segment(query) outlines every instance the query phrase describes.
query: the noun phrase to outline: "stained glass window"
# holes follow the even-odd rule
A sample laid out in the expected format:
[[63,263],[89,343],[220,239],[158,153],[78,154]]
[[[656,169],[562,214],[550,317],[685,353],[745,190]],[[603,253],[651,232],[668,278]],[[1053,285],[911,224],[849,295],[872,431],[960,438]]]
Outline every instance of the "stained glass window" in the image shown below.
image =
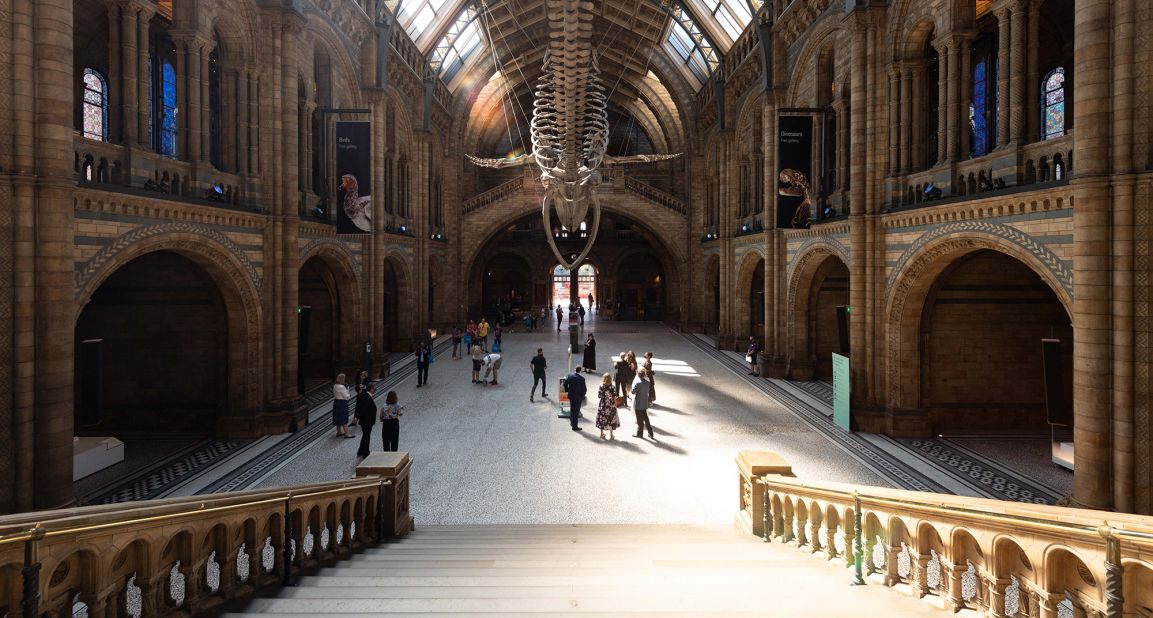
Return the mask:
[[107,82],[101,74],[93,69],[85,68],[83,75],[83,105],[82,109],[83,135],[87,138],[100,141],[108,141],[108,87]]
[[161,89],[162,93],[160,153],[166,156],[175,157],[177,153],[177,124],[176,119],[177,107],[176,76],[174,68],[170,61],[164,60],[161,69]]
[[1065,132],[1065,70],[1061,66],[1046,74],[1042,87],[1042,139],[1047,140],[1063,136]]
[[981,156],[988,153],[989,149],[988,112],[989,112],[988,65],[986,59],[981,59],[973,66],[973,99],[970,107],[971,145],[970,149],[973,156]]

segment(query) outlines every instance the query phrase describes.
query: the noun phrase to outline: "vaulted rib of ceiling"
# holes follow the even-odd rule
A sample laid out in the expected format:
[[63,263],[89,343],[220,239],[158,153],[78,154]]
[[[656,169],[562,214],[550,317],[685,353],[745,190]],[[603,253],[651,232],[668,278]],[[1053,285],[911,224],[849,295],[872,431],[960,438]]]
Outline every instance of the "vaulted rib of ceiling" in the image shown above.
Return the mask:
[[[601,0],[594,3],[594,35],[597,40],[602,83],[611,91],[610,104],[629,116],[643,129],[659,152],[683,152],[688,142],[686,133],[690,111],[685,107],[695,100],[695,91],[682,75],[661,43],[670,18],[658,4],[645,0]],[[481,22],[488,47],[466,65],[456,83],[454,117],[464,121],[462,145],[465,152],[492,155],[492,148],[511,132],[516,144],[518,127],[527,134],[527,116],[531,114],[532,91],[541,74],[544,52],[548,44],[549,31],[545,3],[538,0],[492,0]]]

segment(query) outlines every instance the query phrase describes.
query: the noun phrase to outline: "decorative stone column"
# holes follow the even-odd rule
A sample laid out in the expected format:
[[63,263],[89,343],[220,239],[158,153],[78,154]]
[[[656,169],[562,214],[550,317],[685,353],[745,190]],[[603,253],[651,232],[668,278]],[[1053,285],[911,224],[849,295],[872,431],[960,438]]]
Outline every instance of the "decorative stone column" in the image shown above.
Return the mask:
[[900,147],[900,127],[903,116],[907,114],[907,110],[901,105],[902,99],[901,92],[902,74],[906,70],[899,66],[894,66],[889,69],[888,107],[889,111],[889,157],[887,169],[887,175],[891,177],[896,175],[900,167],[901,152]]
[[201,144],[200,153],[200,160],[207,162],[211,157],[211,140],[212,136],[210,115],[211,109],[210,88],[210,55],[214,46],[211,41],[206,42],[202,41],[199,58],[200,62],[200,80],[198,84],[193,84],[192,88],[199,88],[201,105],[200,109],[199,138]]
[[1113,75],[1111,68],[1111,0],[1083,0],[1078,3],[1075,21],[1076,46],[1074,71],[1078,81],[1074,94],[1075,126],[1095,128],[1079,134],[1074,146],[1075,176],[1071,182],[1077,207],[1073,214],[1074,236],[1074,347],[1074,441],[1077,463],[1072,500],[1075,506],[1104,509],[1113,507],[1112,482],[1112,414],[1111,241],[1113,232],[1111,224],[1110,149],[1112,139],[1111,96]]
[[904,175],[911,172],[913,164],[912,151],[913,136],[912,129],[914,119],[920,112],[919,108],[913,105],[913,92],[914,76],[919,77],[919,72],[916,67],[906,64],[901,74],[900,127],[900,151],[899,172]]
[[179,52],[179,68],[185,73],[178,75],[179,84],[184,85],[182,98],[186,101],[186,109],[177,116],[184,143],[182,150],[191,162],[202,158],[200,133],[201,129],[201,42],[196,36],[178,36]]
[[1026,43],[1027,19],[1026,4],[1025,0],[1015,0],[1012,6],[1011,17],[1010,84],[1011,138],[1014,143],[1023,143],[1027,137],[1028,105],[1032,104],[1026,101],[1027,85]]
[[[867,183],[869,172],[869,102],[867,82],[868,59],[867,54],[867,38],[868,22],[861,11],[855,11],[847,17],[851,41],[850,102],[851,117],[849,194],[851,213],[849,219],[849,230],[852,257],[850,261],[850,305],[854,308],[850,322],[850,344],[854,361],[851,367],[851,379],[854,384],[864,385],[869,384],[868,365],[865,361],[867,350],[870,289],[867,284],[870,252],[866,203],[869,198]],[[867,401],[865,389],[859,389],[854,396],[854,404]]]
[[[120,21],[120,48],[114,52],[121,54],[119,88],[122,94],[120,106],[122,120],[121,127],[121,135],[123,142],[127,144],[140,142],[138,129],[139,123],[139,108],[138,80],[139,76],[138,61],[140,56],[137,52],[138,40],[138,29],[137,20],[139,12],[134,1],[119,1],[116,6]],[[142,87],[147,88],[146,82]]]
[[108,14],[108,57],[109,61],[107,78],[108,86],[106,91],[109,111],[108,116],[109,125],[107,129],[110,141],[121,142],[123,128],[123,97],[121,91],[123,80],[120,67],[122,51],[120,36],[121,25],[120,20],[120,7],[118,1],[112,0],[105,7]]
[[927,570],[928,564],[931,558],[928,554],[918,554],[911,557],[911,588],[914,595],[918,598],[926,596],[930,591],[927,581]]
[[938,108],[937,112],[938,122],[937,163],[940,164],[946,161],[948,157],[948,130],[950,114],[948,112],[949,90],[950,51],[951,45],[949,41],[940,41],[934,44],[939,57],[938,80]]
[[[136,98],[137,102],[138,143],[150,147],[149,123],[150,105],[149,91],[150,21],[156,10],[155,4],[149,2],[139,6],[136,23],[137,31],[137,59],[135,65],[137,73],[137,81]],[[155,130],[159,131],[159,126]]]
[[957,565],[941,560],[942,577],[947,583],[946,588],[947,592],[946,603],[946,607],[955,613],[966,607],[963,594],[963,576],[969,568],[965,565]]
[[963,125],[961,121],[962,110],[967,111],[967,106],[962,104],[963,86],[962,81],[964,77],[962,71],[968,51],[967,41],[958,36],[953,38],[948,47],[949,60],[948,65],[947,96],[941,102],[946,103],[947,137],[946,160],[955,162],[961,160],[961,147],[962,141],[961,132]]
[[1010,47],[1011,43],[1010,34],[1010,10],[1002,5],[995,13],[998,24],[998,94],[997,98],[998,104],[997,148],[1003,148],[1009,144],[1011,134],[1010,129],[1010,74],[1011,70]]
[[1025,5],[1028,17],[1027,65],[1026,70],[1027,79],[1026,100],[1035,103],[1027,105],[1025,138],[1030,142],[1039,140],[1040,128],[1040,106],[1036,104],[1040,99],[1040,80],[1042,76],[1038,75],[1039,71],[1039,1],[1026,0]]

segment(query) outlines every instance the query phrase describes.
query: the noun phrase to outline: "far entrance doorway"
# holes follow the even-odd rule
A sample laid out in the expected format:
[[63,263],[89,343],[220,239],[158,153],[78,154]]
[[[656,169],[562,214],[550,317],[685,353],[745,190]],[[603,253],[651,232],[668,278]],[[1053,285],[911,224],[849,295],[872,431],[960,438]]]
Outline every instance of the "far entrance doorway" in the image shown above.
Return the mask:
[[[559,264],[554,267],[552,274],[552,288],[551,305],[554,309],[557,305],[567,308],[571,302],[571,271]],[[588,311],[592,309],[589,304],[589,295],[592,294],[595,301],[599,300],[596,290],[596,270],[592,265],[587,263],[580,266],[577,272],[577,279],[579,302]]]

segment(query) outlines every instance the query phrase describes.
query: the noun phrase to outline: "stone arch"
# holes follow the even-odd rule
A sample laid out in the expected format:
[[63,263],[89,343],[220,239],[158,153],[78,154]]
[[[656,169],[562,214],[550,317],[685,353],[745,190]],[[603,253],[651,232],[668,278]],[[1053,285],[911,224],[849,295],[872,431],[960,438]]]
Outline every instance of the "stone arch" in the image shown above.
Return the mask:
[[[740,259],[736,275],[732,308],[733,322],[733,333],[738,337],[738,341],[744,341],[747,334],[755,337],[763,348],[765,334],[764,313],[764,304],[765,282],[764,271],[766,262],[764,254],[755,248],[747,252]],[[760,296],[759,305],[752,296],[759,292]],[[753,315],[758,306],[760,310],[760,315]]]
[[340,353],[347,358],[358,358],[356,352],[363,338],[363,304],[365,287],[360,280],[360,264],[344,243],[331,239],[318,239],[311,242],[301,251],[299,262],[302,268],[310,259],[317,258],[323,262],[333,275],[336,285],[336,291],[340,306],[340,320],[343,325],[351,325],[351,328],[341,328]]
[[916,407],[920,381],[920,358],[919,333],[924,305],[931,288],[945,270],[963,256],[982,250],[989,250],[1006,255],[1022,263],[1041,278],[1057,296],[1069,316],[1073,316],[1071,274],[1057,256],[1028,236],[1012,228],[981,222],[960,222],[941,226],[925,234],[909,247],[891,270],[887,287],[889,300],[885,309],[887,361],[887,405],[896,409],[912,409]]
[[262,397],[260,389],[253,386],[260,383],[258,372],[262,366],[260,344],[262,314],[259,279],[251,262],[239,247],[219,233],[197,225],[180,222],[136,229],[120,237],[92,257],[76,273],[76,305],[72,316],[74,329],[82,311],[97,289],[114,273],[133,260],[155,252],[170,251],[189,259],[207,273],[223,298],[228,318],[229,358],[228,385],[228,399],[235,412],[259,408]]
[[813,318],[814,303],[824,281],[832,268],[840,264],[847,273],[850,267],[848,248],[834,239],[817,239],[802,246],[797,253],[798,257],[789,264],[787,276],[788,286],[786,301],[788,331],[787,336],[790,379],[803,379],[823,375],[817,368],[817,352],[813,336],[816,325]]
[[408,346],[412,345],[417,333],[415,293],[413,271],[406,256],[398,252],[391,252],[384,257],[381,284],[384,294],[382,309],[382,315],[372,318],[383,320],[383,334],[385,350],[396,351],[408,351]]
[[805,76],[807,67],[813,59],[833,48],[832,53],[837,54],[834,45],[836,38],[845,33],[844,22],[840,19],[822,19],[815,24],[806,37],[803,48],[792,63],[787,93],[787,100],[793,105],[799,105],[798,99],[801,83]]

